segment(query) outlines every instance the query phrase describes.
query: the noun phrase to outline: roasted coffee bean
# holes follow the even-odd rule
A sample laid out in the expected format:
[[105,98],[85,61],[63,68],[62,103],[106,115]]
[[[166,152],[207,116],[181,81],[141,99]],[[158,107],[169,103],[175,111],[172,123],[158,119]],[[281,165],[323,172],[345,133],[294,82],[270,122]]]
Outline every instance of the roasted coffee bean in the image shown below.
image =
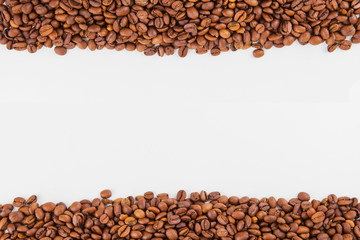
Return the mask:
[[24,215],[23,213],[19,211],[14,211],[16,212],[11,212],[9,215],[9,220],[14,223],[20,222],[24,219]]
[[41,27],[39,31],[41,36],[45,37],[50,35],[53,31],[54,30],[52,26],[50,25],[45,25]]
[[309,201],[310,199],[310,195],[308,193],[304,192],[300,192],[298,195],[298,199],[302,201]]
[[319,223],[324,221],[325,217],[325,216],[324,212],[318,212],[314,213],[311,217],[311,220],[315,223]]
[[178,53],[180,57],[186,57],[188,50],[188,48],[186,47],[180,47]]
[[347,40],[344,40],[339,43],[339,48],[343,50],[348,50],[350,49],[352,44],[351,41]]
[[186,196],[186,192],[184,190],[180,190],[179,192],[178,190],[177,197],[177,201],[181,201],[185,200]]
[[262,49],[257,49],[253,51],[253,55],[255,58],[259,58],[263,56],[264,56],[264,50]]
[[111,197],[112,196],[112,192],[110,190],[106,189],[106,190],[101,191],[100,195],[102,199],[103,198],[106,199]]
[[166,230],[166,237],[170,240],[174,240],[178,239],[178,232],[174,229],[170,229]]
[[65,55],[67,53],[67,49],[64,47],[55,47],[55,49],[54,49],[56,54],[61,55]]
[[48,202],[42,205],[41,206],[42,210],[46,212],[51,212],[55,209],[56,205],[55,204],[51,202]]
[[345,25],[347,26],[343,26],[340,30],[341,34],[345,36],[353,36],[355,34],[356,30],[354,26],[352,25]]
[[25,199],[21,197],[18,197],[14,199],[13,202],[14,207],[22,207],[26,204],[26,200]]

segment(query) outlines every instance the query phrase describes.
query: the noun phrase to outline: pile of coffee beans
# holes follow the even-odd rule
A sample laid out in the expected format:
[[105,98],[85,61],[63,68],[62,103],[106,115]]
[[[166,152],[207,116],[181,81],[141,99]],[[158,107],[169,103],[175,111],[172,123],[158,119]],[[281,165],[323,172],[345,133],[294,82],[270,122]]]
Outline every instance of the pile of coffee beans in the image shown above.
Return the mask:
[[15,198],[12,204],[0,205],[0,240],[20,239],[37,240],[65,240],[80,239],[84,240],[149,239],[157,240],[166,239],[172,240],[179,239],[189,240],[214,239],[231,240],[276,240],[280,239],[289,240],[355,240],[360,239],[360,205],[357,198],[329,196],[321,201],[317,200],[311,200],[309,194],[302,192],[295,198],[288,200],[282,198],[276,199],[272,197],[259,199],[246,197],[226,196],[214,191],[208,194],[204,191],[191,193],[189,198],[183,190],[178,192],[176,198],[170,198],[166,192],[155,196],[153,192],[147,192],[141,196],[111,199],[112,194],[110,190],[103,190],[100,198],[75,202],[68,206],[64,203],[60,202],[56,204],[51,202],[39,204],[35,195],[27,199],[20,197]]
[[0,0],[0,43],[5,44],[8,49],[26,50],[32,53],[43,47],[54,47],[55,52],[60,55],[65,55],[69,49],[75,48],[95,50],[104,48],[118,50],[139,51],[148,56],[156,54],[160,56],[171,55],[177,50],[180,57],[185,57],[189,49],[193,49],[199,54],[210,52],[213,57],[230,50],[235,51],[241,49],[255,48],[252,54],[256,57],[262,57],[265,49],[275,47],[279,48],[290,45],[297,40],[301,45],[309,44],[316,45],[326,42],[328,51],[332,52],[338,47],[343,50],[350,50],[352,43],[360,43],[360,0]]

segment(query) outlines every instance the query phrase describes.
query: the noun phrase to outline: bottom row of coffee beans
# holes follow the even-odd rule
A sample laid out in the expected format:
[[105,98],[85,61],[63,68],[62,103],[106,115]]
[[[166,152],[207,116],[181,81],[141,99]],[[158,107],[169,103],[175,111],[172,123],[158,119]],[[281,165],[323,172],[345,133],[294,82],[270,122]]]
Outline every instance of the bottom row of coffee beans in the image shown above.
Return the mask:
[[182,189],[173,198],[166,193],[156,194],[150,192],[137,196],[113,198],[110,190],[102,190],[98,199],[76,201],[68,205],[62,202],[55,203],[51,202],[39,203],[35,195],[28,198],[16,197],[12,203],[0,205],[0,240],[20,239],[37,240],[78,240],[152,239],[156,240],[165,239],[174,240],[178,239],[191,240],[211,239],[260,240],[356,240],[360,239],[360,205],[357,198],[345,197],[338,197],[332,194],[321,200],[311,199],[308,193],[300,192],[296,198],[289,199],[270,197],[257,198],[232,196],[223,195],[218,192],[193,192],[188,195]]

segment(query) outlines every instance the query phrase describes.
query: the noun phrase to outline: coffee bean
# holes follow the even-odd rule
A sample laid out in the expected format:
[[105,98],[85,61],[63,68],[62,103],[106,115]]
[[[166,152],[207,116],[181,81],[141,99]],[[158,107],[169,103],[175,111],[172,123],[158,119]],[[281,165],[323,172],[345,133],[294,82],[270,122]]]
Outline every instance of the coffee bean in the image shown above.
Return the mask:
[[44,36],[45,37],[50,35],[53,31],[54,30],[52,26],[50,25],[45,25],[41,27],[39,31],[41,36]]
[[145,48],[144,54],[147,56],[151,56],[156,54],[156,49],[152,48],[147,48],[146,50]]
[[134,211],[134,214],[136,218],[141,218],[139,219],[144,218],[146,217],[144,216],[146,216],[144,211],[140,209],[138,209]]
[[174,229],[169,229],[167,230],[166,231],[166,237],[170,240],[174,240],[178,239],[178,234],[176,230]]
[[125,238],[130,234],[131,228],[128,226],[125,225],[121,226],[118,230],[118,234],[120,238]]
[[212,1],[208,2],[204,2],[201,6],[201,9],[205,10],[209,11],[207,10],[212,10],[213,9],[215,4],[213,3],[215,2],[210,2]]
[[246,232],[238,232],[235,236],[235,240],[246,240],[250,237],[249,236],[248,232],[244,231]]
[[298,195],[298,199],[302,201],[309,201],[310,199],[310,195],[308,193],[304,192],[300,192]]
[[323,221],[324,221],[325,217],[325,214],[322,212],[317,212],[311,216],[311,220],[315,223],[319,223]]
[[24,219],[24,215],[23,213],[19,211],[14,211],[16,212],[11,212],[9,215],[9,220],[14,223],[20,222]]
[[55,204],[51,202],[46,202],[48,203],[44,203],[41,207],[45,212],[50,212],[54,210],[56,206]]
[[221,29],[220,31],[220,35],[221,37],[226,39],[230,37],[231,35],[230,31],[226,29]]
[[227,225],[229,221],[226,216],[222,215],[220,215],[217,217],[217,221],[222,225]]
[[197,9],[195,7],[191,7],[186,10],[187,16],[191,19],[195,19],[199,17],[199,13]]
[[178,53],[180,57],[186,57],[188,50],[188,48],[186,47],[180,47]]
[[222,238],[227,236],[228,235],[228,231],[227,230],[223,228],[218,228],[216,232],[217,236]]
[[343,50],[348,50],[350,49],[352,44],[351,41],[347,40],[344,40],[339,43],[339,48]]
[[179,192],[178,190],[177,197],[177,201],[181,201],[185,200],[186,196],[186,192],[184,190],[180,190]]
[[220,196],[220,192],[210,192],[208,196],[209,200],[218,200],[219,199],[221,195]]
[[245,4],[246,3],[249,5],[254,7],[258,5],[258,1],[256,0],[245,0]]
[[328,46],[328,48],[327,48],[329,52],[331,52],[335,51],[338,45],[338,43],[334,43],[334,44]]
[[355,34],[356,30],[354,26],[352,25],[347,25],[343,26],[340,30],[341,34],[345,36],[351,36]]
[[318,45],[323,42],[323,39],[319,36],[313,36],[309,39],[309,43],[313,45]]
[[214,49],[210,49],[212,50],[210,51],[212,56],[217,56],[221,54],[221,50],[217,48],[212,48]]
[[79,227],[83,225],[85,218],[85,216],[81,213],[76,213],[73,215],[72,222],[73,223],[75,227]]
[[277,217],[273,215],[268,215],[264,217],[264,221],[268,223],[272,223],[276,221],[277,219]]
[[37,196],[35,195],[30,196],[26,201],[26,204],[30,204],[29,205],[36,202],[37,200]]
[[100,195],[102,199],[103,198],[106,199],[111,197],[112,196],[112,192],[110,190],[106,189],[106,190],[101,191]]
[[120,30],[120,35],[126,37],[130,37],[133,33],[134,32],[130,29],[128,28],[124,28]]
[[95,33],[100,31],[101,27],[98,25],[92,25],[90,26],[89,26],[87,30],[90,32],[94,32]]
[[22,207],[26,204],[26,200],[25,199],[21,197],[18,197],[13,200],[13,205],[16,207]]
[[56,54],[61,55],[65,55],[67,53],[67,49],[64,47],[55,47],[55,49],[54,49]]
[[253,55],[255,58],[259,58],[263,56],[264,56],[264,50],[260,49],[257,49],[253,51]]

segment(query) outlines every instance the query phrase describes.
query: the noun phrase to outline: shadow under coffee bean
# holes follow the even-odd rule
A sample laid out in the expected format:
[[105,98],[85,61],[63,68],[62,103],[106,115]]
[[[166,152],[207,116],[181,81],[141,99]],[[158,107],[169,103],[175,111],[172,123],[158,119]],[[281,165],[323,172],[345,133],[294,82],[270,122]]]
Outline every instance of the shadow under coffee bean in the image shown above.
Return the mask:
[[343,197],[337,197],[332,194],[322,200],[311,200],[309,194],[302,192],[295,198],[288,200],[283,198],[265,197],[260,199],[254,198],[222,195],[218,192],[212,192],[208,194],[204,191],[191,193],[188,197],[185,191],[181,190],[173,198],[164,192],[155,196],[153,192],[147,192],[141,196],[110,199],[112,195],[111,190],[103,190],[100,194],[101,198],[77,201],[68,206],[64,203],[38,203],[35,195],[27,199],[20,197],[15,198],[12,204],[0,205],[0,239],[60,240],[83,239],[95,240],[138,239],[168,239],[172,240],[179,239],[189,240],[194,239],[276,240],[280,239],[307,240],[355,240],[360,238],[360,223],[359,219],[360,205],[357,198]]
[[309,44],[316,45],[326,42],[329,53],[337,49],[350,50],[352,43],[360,43],[360,0],[203,0],[80,0],[0,0],[0,44],[4,44],[9,49],[34,53],[43,47],[53,48],[56,54],[65,55],[67,51],[76,47],[81,49],[100,50],[104,48],[111,49],[143,52],[148,56],[157,54],[161,56],[174,54],[176,49],[180,57],[185,57],[190,49],[201,55],[210,52],[213,57],[230,50],[235,51],[241,49],[256,48],[253,52],[253,57],[262,57],[265,49],[275,47],[279,48],[290,45],[297,40],[301,45]]

